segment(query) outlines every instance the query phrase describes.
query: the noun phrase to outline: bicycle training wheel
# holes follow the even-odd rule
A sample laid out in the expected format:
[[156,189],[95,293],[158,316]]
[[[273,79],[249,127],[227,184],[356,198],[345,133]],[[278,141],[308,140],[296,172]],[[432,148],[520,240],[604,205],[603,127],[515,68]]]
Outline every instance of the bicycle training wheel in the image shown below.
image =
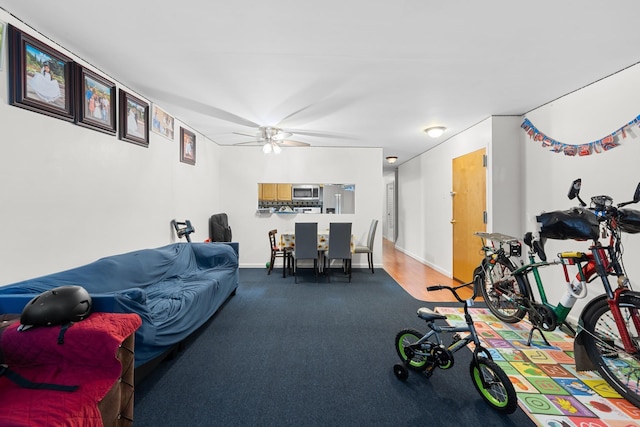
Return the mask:
[[511,275],[515,268],[508,259],[498,258],[494,264],[487,262],[483,262],[484,272],[480,286],[483,298],[491,312],[500,320],[507,323],[516,323],[523,319],[526,313],[525,309],[517,302],[521,300],[526,288],[522,282],[522,278],[517,276]]
[[424,335],[417,331],[412,329],[405,329],[397,333],[395,340],[395,348],[401,360],[411,369],[420,371],[426,369],[427,363],[426,357],[422,354],[418,354],[407,348],[407,347],[416,342]]
[[631,353],[625,351],[618,328],[606,299],[601,299],[590,308],[583,316],[583,342],[589,358],[597,367],[603,379],[623,397],[636,406],[640,408],[640,292],[628,292],[620,296],[619,305],[622,315],[622,320],[628,332],[634,347]]
[[470,372],[474,386],[481,396],[483,400],[496,410],[503,413],[510,414],[516,411],[518,405],[516,392],[510,380],[504,371],[493,361],[484,357],[478,356],[476,365],[473,359],[470,365]]

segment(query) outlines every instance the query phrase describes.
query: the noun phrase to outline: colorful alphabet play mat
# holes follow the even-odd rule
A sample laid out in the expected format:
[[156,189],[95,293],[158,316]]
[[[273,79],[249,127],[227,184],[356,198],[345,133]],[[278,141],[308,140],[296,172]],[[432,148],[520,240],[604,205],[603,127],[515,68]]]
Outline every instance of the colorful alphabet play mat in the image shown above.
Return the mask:
[[[488,309],[474,307],[471,311],[478,333],[495,360],[504,370],[510,378],[518,395],[519,405],[537,425],[549,427],[586,426],[592,427],[599,426],[619,427],[624,426],[640,426],[640,409],[623,399],[595,372],[576,372],[573,356],[573,338],[558,330],[544,333],[550,345],[546,345],[537,330],[533,335],[532,346],[527,346],[531,325],[525,321],[515,324],[506,324],[494,317]],[[437,312],[447,315],[451,324],[464,324],[461,307],[436,307]]]

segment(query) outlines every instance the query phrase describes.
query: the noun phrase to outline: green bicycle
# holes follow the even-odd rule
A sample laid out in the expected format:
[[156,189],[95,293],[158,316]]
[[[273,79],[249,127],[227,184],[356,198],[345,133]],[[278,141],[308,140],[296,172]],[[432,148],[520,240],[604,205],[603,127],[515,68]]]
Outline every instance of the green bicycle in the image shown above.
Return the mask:
[[[473,282],[454,287],[439,285],[427,287],[428,292],[445,289],[449,290],[459,302],[463,304],[465,321],[466,325],[462,326],[435,325],[435,321],[448,319],[445,315],[436,313],[427,308],[420,308],[417,312],[418,317],[425,320],[430,330],[425,335],[413,329],[404,329],[398,332],[395,338],[395,348],[402,362],[394,365],[393,370],[397,378],[403,381],[407,379],[409,374],[409,369],[424,373],[427,378],[433,374],[435,368],[448,369],[454,366],[454,353],[472,343],[474,344],[473,356],[469,368],[473,384],[484,401],[497,411],[509,414],[513,413],[517,408],[517,394],[507,374],[493,361],[489,351],[482,346],[475,328],[473,320],[468,310],[476,296],[475,291],[472,298],[465,301],[458,296],[457,289],[475,284]],[[440,333],[453,333],[453,341],[448,347],[444,346]],[[467,336],[461,337],[460,332],[468,332]]]

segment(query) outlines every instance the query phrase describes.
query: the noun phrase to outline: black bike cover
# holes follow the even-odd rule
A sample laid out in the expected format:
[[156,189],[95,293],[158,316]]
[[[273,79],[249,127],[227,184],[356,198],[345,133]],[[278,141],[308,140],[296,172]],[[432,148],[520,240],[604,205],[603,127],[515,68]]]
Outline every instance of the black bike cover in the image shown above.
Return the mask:
[[619,220],[618,224],[620,229],[624,232],[632,234],[640,233],[640,211],[631,209],[619,209]]
[[578,240],[597,240],[599,236],[599,223],[597,217],[592,211],[582,208],[576,207],[571,209],[563,211],[555,211],[543,213],[536,217],[537,222],[541,224],[540,237],[563,240],[569,239]]

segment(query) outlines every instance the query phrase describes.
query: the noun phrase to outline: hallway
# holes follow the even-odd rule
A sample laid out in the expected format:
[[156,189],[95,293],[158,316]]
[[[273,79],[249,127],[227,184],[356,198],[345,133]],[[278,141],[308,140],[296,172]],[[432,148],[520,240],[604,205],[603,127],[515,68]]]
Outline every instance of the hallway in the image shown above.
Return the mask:
[[[424,301],[456,301],[449,291],[428,292],[425,287],[439,284],[453,286],[459,285],[458,282],[416,260],[396,249],[394,243],[387,239],[383,239],[383,266],[385,271],[391,276],[411,295],[415,298]],[[472,293],[472,289],[460,291],[463,297],[468,298]]]

